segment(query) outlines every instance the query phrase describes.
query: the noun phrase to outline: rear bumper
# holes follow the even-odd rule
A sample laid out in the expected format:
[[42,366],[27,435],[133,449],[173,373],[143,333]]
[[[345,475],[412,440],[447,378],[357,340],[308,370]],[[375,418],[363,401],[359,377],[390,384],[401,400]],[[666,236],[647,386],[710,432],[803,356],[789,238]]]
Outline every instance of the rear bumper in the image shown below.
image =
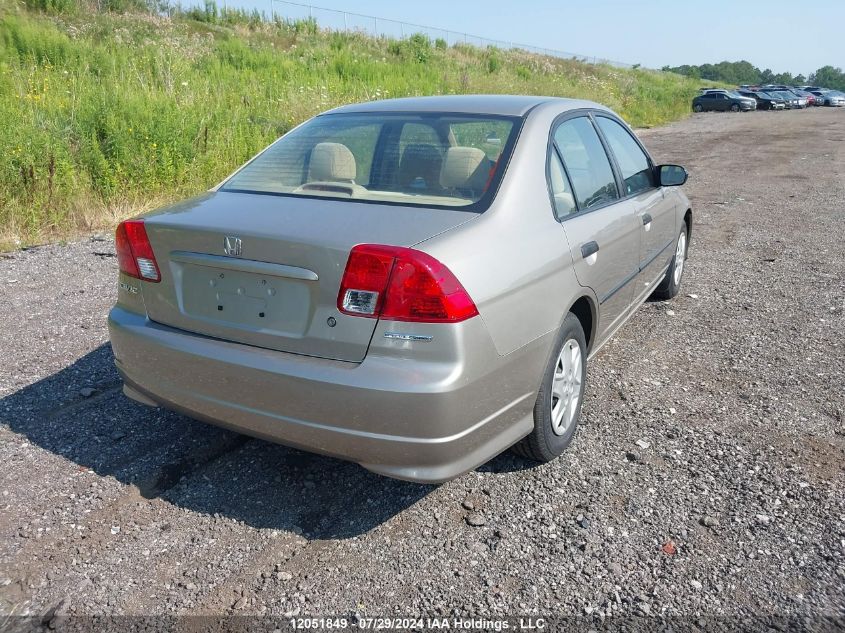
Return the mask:
[[[487,461],[529,433],[533,427],[532,410],[550,339],[546,337],[507,357],[498,356],[480,317],[445,327],[442,338],[455,348],[453,360],[427,357],[432,348],[409,349],[409,345],[427,345],[401,341],[370,354],[360,363],[327,360],[263,349],[197,335],[151,322],[147,317],[116,306],[109,315],[109,328],[117,367],[132,397],[148,404],[152,402],[201,420],[275,442],[360,463],[364,468],[392,477],[428,483],[446,481]],[[374,344],[390,325],[380,323],[374,335]]]

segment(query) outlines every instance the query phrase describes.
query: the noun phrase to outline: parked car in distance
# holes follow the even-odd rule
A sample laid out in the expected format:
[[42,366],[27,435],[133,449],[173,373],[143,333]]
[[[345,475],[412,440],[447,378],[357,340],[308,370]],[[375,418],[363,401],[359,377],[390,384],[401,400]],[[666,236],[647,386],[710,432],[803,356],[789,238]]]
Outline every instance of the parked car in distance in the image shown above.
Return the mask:
[[783,90],[767,90],[768,94],[775,96],[784,100],[785,105],[787,109],[799,109],[802,107],[800,98],[795,94],[789,91]]
[[806,99],[806,103],[807,107],[816,105],[815,102],[815,96],[810,92],[806,91],[797,88],[793,88],[789,91],[795,94],[800,98]]
[[755,99],[757,105],[757,109],[764,110],[781,110],[785,109],[785,104],[782,98],[776,97],[762,91],[738,90],[738,94],[747,97]]
[[833,90],[829,90],[827,91],[814,91],[813,94],[815,94],[817,98],[821,100],[821,106],[838,107],[845,106],[845,93]]
[[717,111],[732,111],[734,112],[756,110],[757,106],[757,102],[754,98],[743,96],[735,92],[723,91],[709,91],[695,97],[692,102],[692,108],[694,112]]
[[807,98],[800,95],[795,91],[790,89],[791,90],[785,90],[781,91],[785,94],[792,95],[797,99],[797,107],[802,109],[808,107],[809,103]]
[[680,165],[657,165],[628,126],[610,110],[593,102],[546,97],[481,95],[397,99],[344,106],[318,116],[293,129],[208,193],[119,224],[116,235],[119,271],[117,302],[108,318],[115,360],[128,397],[265,439],[354,461],[379,474],[421,482],[442,482],[476,467],[515,444],[519,454],[544,462],[559,456],[573,439],[585,393],[587,362],[651,294],[666,300],[678,294],[687,257],[693,210],[680,188],[688,176]]
[[799,108],[803,108],[807,106],[807,99],[796,94],[791,87],[780,85],[768,85],[760,87],[760,89],[771,94],[775,94],[784,98],[787,104],[787,108],[791,108],[795,109]]

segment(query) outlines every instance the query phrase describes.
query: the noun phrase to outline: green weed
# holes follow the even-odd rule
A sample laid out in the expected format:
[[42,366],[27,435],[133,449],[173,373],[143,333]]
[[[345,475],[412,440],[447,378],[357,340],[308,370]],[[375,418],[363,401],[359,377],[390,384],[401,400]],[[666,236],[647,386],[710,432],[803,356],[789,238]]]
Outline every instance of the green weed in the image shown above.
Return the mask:
[[699,82],[670,74],[639,69],[627,70],[535,55],[516,50],[482,49],[466,45],[449,46],[419,33],[401,41],[355,33],[337,34],[320,31],[313,20],[290,21],[235,9],[221,9],[212,3],[166,17],[152,0],[102,0],[100,12],[79,0],[26,0],[26,6],[0,3],[0,215],[0,244],[28,243],[108,226],[118,219],[213,186],[267,144],[303,120],[329,108],[356,101],[416,95],[471,93],[546,94],[590,99],[609,105],[635,126],[652,126],[685,116]]

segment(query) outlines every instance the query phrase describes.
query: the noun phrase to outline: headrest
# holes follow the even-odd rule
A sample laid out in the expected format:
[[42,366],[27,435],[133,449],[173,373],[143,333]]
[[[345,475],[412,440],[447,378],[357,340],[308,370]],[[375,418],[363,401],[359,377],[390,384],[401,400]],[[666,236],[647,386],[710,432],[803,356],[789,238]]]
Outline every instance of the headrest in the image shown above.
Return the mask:
[[[449,148],[446,152],[440,175],[440,184],[445,188],[478,188],[477,180],[487,161],[485,153],[481,149],[470,147],[455,146]],[[483,173],[479,183],[482,189],[486,181],[487,174]]]
[[440,152],[435,145],[420,143],[408,145],[403,152],[399,166],[398,180],[400,185],[408,185],[418,178],[425,180],[427,188],[437,187],[443,160]]
[[311,153],[308,181],[353,182],[357,174],[356,164],[354,156],[348,147],[340,143],[322,142],[314,146]]

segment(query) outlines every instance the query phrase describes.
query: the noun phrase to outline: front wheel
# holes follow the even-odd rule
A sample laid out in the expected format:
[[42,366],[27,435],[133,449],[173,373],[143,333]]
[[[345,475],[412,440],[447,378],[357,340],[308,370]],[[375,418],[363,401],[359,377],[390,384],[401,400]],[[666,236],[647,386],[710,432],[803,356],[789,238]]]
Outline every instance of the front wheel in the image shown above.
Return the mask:
[[672,299],[679,293],[687,254],[688,244],[688,230],[685,222],[677,239],[675,253],[668,269],[665,277],[658,287],[654,291],[653,296],[658,299],[665,300]]
[[735,104],[734,103],[731,107],[731,111],[734,112],[738,112],[740,109],[739,105]]
[[566,318],[555,342],[554,351],[545,372],[534,408],[534,430],[513,448],[514,452],[524,457],[540,462],[548,462],[560,456],[570,444],[577,428],[585,389],[587,349],[585,335],[579,320],[572,312]]

